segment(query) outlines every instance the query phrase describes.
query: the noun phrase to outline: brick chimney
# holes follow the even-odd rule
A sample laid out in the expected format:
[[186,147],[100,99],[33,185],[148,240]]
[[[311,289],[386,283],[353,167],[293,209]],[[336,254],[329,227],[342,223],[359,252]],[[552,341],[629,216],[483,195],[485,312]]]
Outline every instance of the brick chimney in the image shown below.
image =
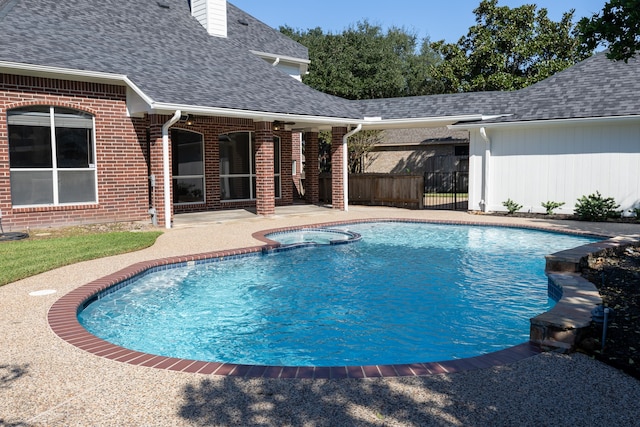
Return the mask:
[[211,35],[219,37],[227,37],[227,0],[191,0],[191,13],[201,24],[207,31]]

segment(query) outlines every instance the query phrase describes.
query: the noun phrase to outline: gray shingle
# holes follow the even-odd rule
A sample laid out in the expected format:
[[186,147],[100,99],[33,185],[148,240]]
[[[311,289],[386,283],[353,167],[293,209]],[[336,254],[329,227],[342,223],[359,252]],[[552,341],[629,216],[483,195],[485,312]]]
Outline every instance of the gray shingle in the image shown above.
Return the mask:
[[211,37],[190,13],[187,0],[166,0],[170,9],[159,7],[156,0],[40,0],[36,3],[23,0],[0,0],[0,24],[1,28],[0,61],[14,62],[125,75],[155,102],[205,107],[351,119],[378,117],[385,119],[403,119],[468,115],[511,115],[492,122],[504,122],[631,115],[638,114],[638,100],[640,93],[640,60],[632,59],[629,63],[609,61],[602,53],[530,87],[514,92],[486,92],[356,101],[349,101],[316,91],[286,75],[251,53],[249,49],[303,58],[307,50],[229,3],[229,38]]
[[213,37],[191,16],[187,1],[171,1],[169,9],[158,7],[156,0],[40,0],[36,3],[21,0],[2,21],[2,42],[0,46],[0,60],[65,68],[121,74],[127,75],[139,88],[156,102],[302,115],[357,118],[361,113],[347,101],[314,90],[289,77],[229,39]]
[[267,25],[230,3],[228,3],[228,37],[232,40],[237,41],[249,49],[261,52],[274,54],[307,60],[309,58],[307,48]]
[[469,132],[465,130],[455,130],[444,127],[435,127],[433,128],[420,128],[398,129],[390,129],[384,131],[383,144],[390,145],[412,145],[416,144],[469,143]]

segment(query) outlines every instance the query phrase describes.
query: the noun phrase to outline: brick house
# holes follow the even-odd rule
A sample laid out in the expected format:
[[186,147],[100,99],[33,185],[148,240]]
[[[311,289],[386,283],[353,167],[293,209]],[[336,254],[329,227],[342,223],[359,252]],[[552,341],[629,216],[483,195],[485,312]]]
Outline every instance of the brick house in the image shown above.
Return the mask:
[[[592,167],[586,177],[610,182],[609,188],[625,196],[625,208],[640,200],[640,183],[629,179],[629,164],[640,164],[637,134],[638,61],[611,63],[599,55],[532,87],[511,93],[475,93],[360,101],[349,101],[313,90],[299,81],[309,65],[307,49],[223,0],[38,0],[0,0],[0,210],[5,228],[117,221],[146,220],[169,228],[175,213],[254,207],[259,215],[272,215],[276,205],[293,204],[294,193],[303,193],[309,203],[319,202],[317,156],[306,156],[304,188],[298,175],[301,169],[300,136],[303,132],[307,153],[318,151],[318,131],[331,129],[332,198],[334,209],[347,209],[346,137],[358,130],[454,126],[470,132],[470,209],[499,210],[501,197],[518,198],[532,190],[516,186],[524,179],[511,164],[532,160],[532,147],[536,147],[535,167],[527,169],[526,184],[535,186],[540,172],[573,170],[566,154],[593,158],[608,153],[607,167]],[[564,174],[556,187],[536,188],[535,199],[563,201],[560,193],[566,200],[587,189],[583,173],[579,180]],[[597,131],[580,131],[581,143],[575,135],[587,123]],[[570,145],[563,142],[566,135],[574,135]],[[581,83],[574,91],[570,84]]]
[[[169,227],[174,213],[254,206],[260,215],[273,214],[275,205],[291,204],[301,182],[300,131],[305,130],[307,145],[313,150],[320,128],[332,129],[339,140],[361,116],[347,101],[312,90],[298,81],[309,65],[306,49],[227,2],[218,0],[120,2],[116,1],[41,1],[35,6],[27,1],[0,1],[3,41],[0,47],[0,207],[5,225],[12,227],[149,219]],[[317,190],[305,189],[309,203],[317,203]],[[317,186],[317,177],[307,172],[306,186]],[[337,194],[335,208],[342,209],[344,196]],[[336,178],[336,191],[341,191],[342,174]],[[336,150],[336,165],[343,151]]]

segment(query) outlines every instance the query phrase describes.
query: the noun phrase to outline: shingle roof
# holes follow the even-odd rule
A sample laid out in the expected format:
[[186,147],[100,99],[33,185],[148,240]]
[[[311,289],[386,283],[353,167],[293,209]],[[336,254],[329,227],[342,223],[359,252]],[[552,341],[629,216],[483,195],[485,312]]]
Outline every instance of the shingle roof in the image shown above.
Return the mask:
[[308,49],[280,32],[270,27],[237,7],[228,2],[228,35],[229,39],[237,41],[251,50],[308,60]]
[[483,114],[491,115],[512,113],[514,106],[514,100],[511,92],[476,92],[474,93],[466,93],[410,97],[352,101],[358,104],[366,117],[382,117],[386,119],[417,118],[447,116],[474,115]]
[[210,36],[195,18],[191,17],[187,1],[170,1],[170,8],[161,7],[155,0],[40,0],[36,3],[20,0],[2,21],[2,42],[0,46],[0,60],[14,62],[127,75],[131,81],[156,102],[222,108],[328,117],[357,118],[361,115],[357,108],[345,100],[316,91],[275,69],[271,65],[242,48],[232,39]]
[[513,93],[517,100],[512,111],[512,116],[496,120],[502,122],[603,117],[634,115],[640,114],[640,59],[630,59],[627,64],[622,61],[611,61],[606,56],[606,52],[601,52],[577,64],[542,81]]
[[187,0],[162,0],[171,7],[161,7],[162,2],[154,0],[40,0],[36,3],[25,0],[0,0],[0,22],[1,26],[0,61],[20,63],[125,75],[151,99],[158,103],[288,114],[313,117],[332,117],[351,120],[367,117],[380,117],[386,120],[473,115],[511,115],[485,122],[501,122],[632,115],[638,114],[638,100],[640,93],[640,60],[632,59],[627,63],[610,61],[602,53],[530,87],[514,92],[485,92],[357,101],[349,101],[316,91],[279,71],[248,51],[256,50],[296,57],[305,56],[307,50],[229,3],[229,38],[211,37],[190,13]]
[[404,145],[427,144],[456,143],[469,143],[469,132],[465,130],[455,130],[444,127],[435,127],[433,128],[421,128],[393,129],[385,130],[382,144],[389,145]]

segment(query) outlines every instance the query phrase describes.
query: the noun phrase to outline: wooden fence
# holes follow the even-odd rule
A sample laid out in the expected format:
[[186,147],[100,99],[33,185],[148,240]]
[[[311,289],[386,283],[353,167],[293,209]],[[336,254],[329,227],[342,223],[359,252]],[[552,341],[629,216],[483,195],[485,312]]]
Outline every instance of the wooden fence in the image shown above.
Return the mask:
[[[362,174],[349,174],[349,203],[354,204],[389,206],[422,209],[424,205],[424,177],[420,175]],[[320,199],[328,203],[331,203],[331,174],[320,174]]]

